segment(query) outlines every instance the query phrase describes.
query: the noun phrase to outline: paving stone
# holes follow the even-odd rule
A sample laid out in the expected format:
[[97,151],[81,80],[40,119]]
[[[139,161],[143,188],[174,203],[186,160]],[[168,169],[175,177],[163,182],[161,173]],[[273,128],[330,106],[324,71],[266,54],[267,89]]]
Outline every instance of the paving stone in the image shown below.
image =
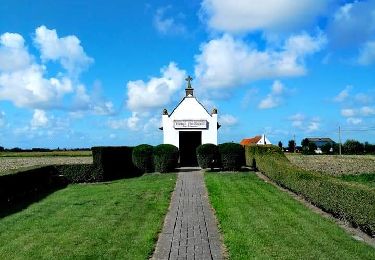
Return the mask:
[[152,258],[156,260],[167,259],[175,260],[176,259],[194,259],[205,260],[203,259],[219,260],[224,259],[223,254],[223,248],[214,215],[209,203],[207,192],[203,179],[203,173],[197,169],[190,171],[183,171],[179,172],[175,190],[172,196],[169,211],[165,219],[163,229],[159,236],[156,248]]

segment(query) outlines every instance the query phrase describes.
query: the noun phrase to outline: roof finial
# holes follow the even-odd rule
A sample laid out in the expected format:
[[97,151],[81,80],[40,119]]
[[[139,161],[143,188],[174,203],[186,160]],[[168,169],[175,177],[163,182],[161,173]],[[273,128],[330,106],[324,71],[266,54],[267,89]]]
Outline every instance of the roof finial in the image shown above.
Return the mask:
[[188,89],[193,88],[191,86],[191,82],[193,79],[189,74],[188,77],[185,79],[188,83],[187,88],[190,88]]

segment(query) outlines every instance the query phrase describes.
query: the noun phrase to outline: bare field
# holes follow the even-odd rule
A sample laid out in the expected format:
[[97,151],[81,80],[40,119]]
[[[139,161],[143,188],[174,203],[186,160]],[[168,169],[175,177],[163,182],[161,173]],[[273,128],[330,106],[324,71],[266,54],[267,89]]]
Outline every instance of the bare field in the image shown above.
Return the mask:
[[375,173],[375,155],[341,155],[343,156],[335,155],[311,155],[291,154],[285,153],[288,159],[294,164],[304,169],[309,170],[313,170],[317,171],[324,172],[335,175],[352,174],[371,173]]
[[35,166],[45,165],[60,164],[88,164],[92,163],[92,157],[84,156],[86,157],[80,157],[74,156],[76,157],[63,156],[59,157],[58,156],[54,157],[0,157],[0,175],[13,170],[30,167]]

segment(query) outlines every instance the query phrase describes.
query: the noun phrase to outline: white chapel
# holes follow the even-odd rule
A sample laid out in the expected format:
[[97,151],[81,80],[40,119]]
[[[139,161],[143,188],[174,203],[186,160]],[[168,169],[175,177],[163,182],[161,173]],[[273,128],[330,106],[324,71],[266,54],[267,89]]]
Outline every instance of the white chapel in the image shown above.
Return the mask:
[[187,83],[186,94],[174,110],[170,113],[165,109],[163,110],[162,121],[162,126],[161,130],[163,130],[164,144],[172,144],[179,148],[180,154],[180,162],[181,166],[193,166],[197,165],[196,158],[196,149],[199,145],[207,143],[218,144],[217,131],[220,126],[217,120],[217,109],[213,109],[210,114],[201,103],[194,97],[194,90],[191,86],[191,82],[192,78],[190,76],[186,79]]

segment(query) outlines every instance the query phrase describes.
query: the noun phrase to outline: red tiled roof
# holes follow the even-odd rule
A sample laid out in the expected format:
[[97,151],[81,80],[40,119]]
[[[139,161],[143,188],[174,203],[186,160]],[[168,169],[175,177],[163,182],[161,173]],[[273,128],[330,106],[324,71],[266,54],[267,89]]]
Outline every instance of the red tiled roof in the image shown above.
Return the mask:
[[240,143],[241,145],[245,145],[256,144],[260,141],[261,137],[262,136],[256,136],[252,138],[247,138],[242,140]]

